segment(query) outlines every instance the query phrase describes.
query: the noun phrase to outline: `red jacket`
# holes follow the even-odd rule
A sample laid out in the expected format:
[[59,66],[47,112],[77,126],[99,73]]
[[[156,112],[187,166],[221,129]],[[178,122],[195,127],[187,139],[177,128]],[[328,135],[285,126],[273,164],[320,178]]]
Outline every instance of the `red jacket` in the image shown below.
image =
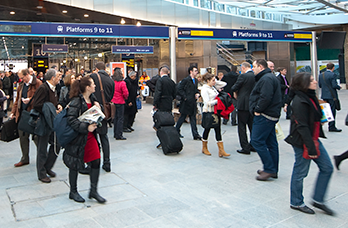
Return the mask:
[[234,108],[233,104],[230,106],[226,108],[224,104],[219,97],[217,97],[215,98],[219,101],[218,102],[214,107],[214,114],[215,114],[219,115],[225,119],[228,119],[229,117],[229,115],[232,111],[233,113]]
[[115,81],[115,88],[114,95],[111,101],[112,102],[115,104],[125,104],[125,100],[127,99],[129,94],[125,81]]

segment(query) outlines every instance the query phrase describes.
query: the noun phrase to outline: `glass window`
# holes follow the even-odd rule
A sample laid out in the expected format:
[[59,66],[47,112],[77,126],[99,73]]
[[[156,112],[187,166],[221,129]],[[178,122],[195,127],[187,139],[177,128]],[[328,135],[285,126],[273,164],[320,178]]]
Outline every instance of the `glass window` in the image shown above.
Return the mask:
[[225,10],[225,5],[224,4],[220,4],[220,3],[215,2],[213,3],[214,5],[214,10],[217,11],[224,12],[225,11],[224,8]]
[[212,2],[209,0],[201,0],[200,3],[202,8],[208,9],[212,9]]
[[238,11],[238,15],[244,16],[248,16],[248,10],[239,8]]
[[193,0],[193,5],[197,7],[198,7],[198,0]]
[[227,5],[226,6],[226,13],[235,14],[236,14],[236,7],[231,6]]
[[255,18],[256,16],[256,12],[253,10],[251,10],[250,13],[250,17],[251,17]]

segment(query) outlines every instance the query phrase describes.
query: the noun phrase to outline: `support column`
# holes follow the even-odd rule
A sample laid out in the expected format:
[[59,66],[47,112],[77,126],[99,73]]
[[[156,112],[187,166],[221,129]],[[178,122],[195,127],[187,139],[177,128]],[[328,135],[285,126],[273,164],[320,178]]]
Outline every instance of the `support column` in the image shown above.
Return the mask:
[[170,71],[171,79],[175,82],[177,82],[176,63],[176,44],[177,32],[177,28],[175,27],[169,27],[169,36],[170,48],[169,46],[170,52]]
[[[318,81],[318,72],[317,55],[316,37],[316,32],[313,31],[312,34],[312,42],[310,44],[311,58],[311,62],[312,74],[315,80]],[[318,93],[318,87],[317,89],[317,95]]]

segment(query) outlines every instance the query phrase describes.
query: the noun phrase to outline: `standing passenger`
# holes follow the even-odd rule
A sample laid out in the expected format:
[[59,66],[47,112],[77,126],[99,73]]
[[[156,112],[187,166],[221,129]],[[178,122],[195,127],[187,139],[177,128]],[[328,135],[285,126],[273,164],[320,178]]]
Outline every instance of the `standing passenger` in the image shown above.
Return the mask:
[[156,85],[155,94],[153,104],[153,109],[156,110],[167,112],[171,112],[172,110],[173,105],[172,103],[176,96],[176,86],[175,82],[167,75],[170,73],[168,66],[164,66],[160,68],[160,78],[157,80]]
[[[208,73],[204,75],[203,76],[203,81],[207,83],[203,85],[201,92],[201,95],[203,99],[203,114],[206,112],[214,112],[214,107],[218,102],[219,101],[215,98],[217,97],[219,93],[214,87],[216,83],[216,79],[213,74]],[[228,156],[231,154],[227,154],[224,149],[223,144],[221,132],[221,118],[222,117],[218,116],[218,126],[214,128],[215,132],[215,136],[219,150],[219,157]],[[203,133],[202,146],[202,153],[209,156],[212,154],[209,151],[207,146],[209,133],[210,132],[210,128],[205,128]]]
[[[18,122],[21,114],[23,110],[30,111],[33,107],[33,101],[30,105],[29,102],[33,97],[36,91],[42,83],[39,79],[30,75],[28,69],[23,69],[18,72],[19,77],[22,81],[18,87],[16,100],[13,105],[11,114],[10,115],[10,120],[14,117],[16,118],[16,122]],[[22,153],[21,160],[13,166],[18,167],[29,164],[30,161],[29,156],[29,140],[30,134],[27,133],[20,130],[18,130],[19,136],[19,140]],[[37,137],[35,137],[35,142],[37,145]]]
[[252,90],[253,90],[255,83],[255,77],[253,72],[251,69],[251,65],[247,62],[243,62],[241,65],[241,70],[242,74],[238,76],[237,82],[232,86],[231,92],[235,94],[235,99],[237,100],[237,104],[236,108],[238,109],[238,131],[239,141],[242,148],[241,150],[237,150],[238,153],[245,154],[250,154],[250,150],[254,150],[249,143],[246,131],[247,124],[251,135],[252,130],[253,114],[249,110],[249,98]]
[[[233,65],[232,65],[231,70],[230,72],[223,76],[222,81],[227,83],[228,84],[224,87],[224,91],[230,94],[232,98],[232,100],[234,107],[237,107],[237,101],[233,96],[231,89],[233,87],[237,80],[238,79],[237,66]],[[237,126],[237,108],[235,108],[231,114],[231,125],[233,126]],[[228,119],[223,119],[223,124],[226,125],[228,121]]]
[[97,188],[100,171],[100,155],[99,146],[96,137],[96,130],[97,126],[95,123],[91,124],[77,120],[81,112],[82,114],[94,105],[100,106],[92,94],[95,92],[95,86],[94,82],[90,77],[86,76],[79,80],[77,80],[73,83],[70,96],[71,100],[67,114],[67,119],[68,123],[73,129],[79,133],[79,134],[76,138],[66,145],[63,157],[63,161],[69,169],[69,179],[70,189],[69,198],[81,203],[86,202],[80,195],[77,190],[77,181],[78,171],[84,169],[84,163],[90,163],[91,167],[90,173],[90,186],[89,199],[94,198],[100,203],[104,203],[107,201],[97,193]]
[[136,78],[136,73],[137,72],[134,71],[130,72],[128,77],[125,80],[127,88],[129,94],[127,100],[126,98],[124,117],[123,131],[126,132],[130,132],[135,130],[132,128],[137,111],[136,100],[136,99],[138,95],[138,82]]
[[282,101],[279,81],[271,72],[271,71],[267,66],[267,62],[261,58],[253,62],[253,70],[255,74],[255,79],[256,83],[254,88],[251,93],[249,101],[249,111],[254,114],[253,127],[251,137],[251,143],[252,145],[258,153],[263,163],[263,169],[256,172],[260,175],[255,179],[262,181],[268,180],[271,177],[277,178],[279,159],[279,151],[278,144],[275,132],[275,126],[279,119],[280,115]]
[[[38,178],[41,182],[50,183],[51,179],[47,175],[47,173],[50,177],[54,177],[57,175],[52,170],[53,167],[58,155],[60,148],[55,135],[53,131],[52,133],[38,137],[37,154],[37,158],[36,162]],[[53,69],[49,69],[45,75],[46,82],[44,83],[37,89],[33,98],[33,108],[38,111],[42,115],[43,114],[42,110],[44,103],[49,102],[53,104],[57,109],[57,113],[63,110],[62,105],[58,104],[58,99],[56,90],[56,86],[59,82],[61,78],[61,75],[57,73],[57,71]],[[47,150],[48,144],[50,144],[50,147],[48,153]]]
[[[106,104],[107,103],[111,102],[111,101],[113,97],[115,88],[115,84],[105,70],[105,64],[102,62],[98,62],[96,65],[96,73],[91,74],[91,78],[93,79],[96,86],[96,88],[95,95],[99,104],[103,104],[103,101],[101,93],[102,92],[100,83],[98,75],[99,75],[102,83],[103,91],[105,99]],[[103,154],[103,164],[102,168],[107,172],[111,172],[110,153],[110,148],[108,136],[107,134],[108,130],[107,121],[104,119],[102,122],[102,126],[97,128],[97,132],[100,138]]]
[[114,138],[117,140],[126,140],[126,139],[123,135],[124,115],[124,111],[125,101],[128,97],[129,94],[126,85],[121,68],[116,67],[114,71],[112,78],[114,80],[115,86],[114,97],[113,95],[112,101],[115,105],[116,107],[116,111],[114,119]]

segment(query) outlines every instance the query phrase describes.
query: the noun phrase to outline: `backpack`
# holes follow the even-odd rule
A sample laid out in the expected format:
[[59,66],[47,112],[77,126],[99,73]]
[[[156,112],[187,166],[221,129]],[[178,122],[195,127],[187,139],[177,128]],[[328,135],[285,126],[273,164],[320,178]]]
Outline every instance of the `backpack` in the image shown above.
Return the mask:
[[67,108],[70,106],[66,105],[68,106],[62,110],[55,118],[53,122],[54,126],[54,130],[56,133],[57,138],[60,145],[64,148],[65,148],[65,146],[77,137],[79,133],[72,128],[71,127],[68,123],[67,120]]

